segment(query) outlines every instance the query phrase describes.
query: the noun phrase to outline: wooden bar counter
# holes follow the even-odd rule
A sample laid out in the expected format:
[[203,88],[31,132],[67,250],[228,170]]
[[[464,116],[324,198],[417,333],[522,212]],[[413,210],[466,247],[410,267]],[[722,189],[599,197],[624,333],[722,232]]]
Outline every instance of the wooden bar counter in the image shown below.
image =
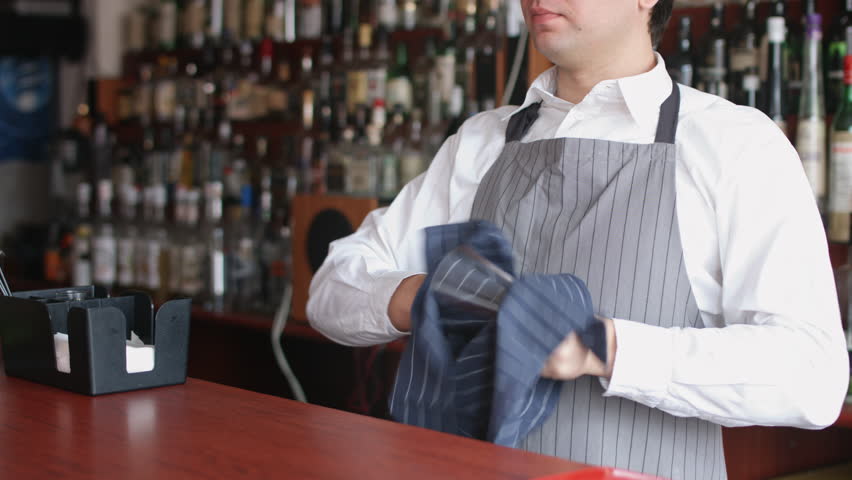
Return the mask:
[[125,479],[212,478],[343,479],[523,479],[580,469],[581,465],[554,458],[344,412],[190,378],[185,385],[90,397],[4,375],[0,362],[0,479],[72,478]]

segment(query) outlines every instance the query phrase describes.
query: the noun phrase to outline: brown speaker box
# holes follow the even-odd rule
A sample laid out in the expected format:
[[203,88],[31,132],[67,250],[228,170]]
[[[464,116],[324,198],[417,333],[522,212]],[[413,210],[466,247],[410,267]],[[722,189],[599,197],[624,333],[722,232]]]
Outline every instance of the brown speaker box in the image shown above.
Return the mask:
[[377,199],[370,197],[356,197],[337,195],[297,195],[293,201],[293,303],[291,311],[292,320],[307,323],[306,307],[310,283],[314,274],[323,262],[328,252],[328,246],[332,241],[353,233],[360,225],[367,214],[378,207]]

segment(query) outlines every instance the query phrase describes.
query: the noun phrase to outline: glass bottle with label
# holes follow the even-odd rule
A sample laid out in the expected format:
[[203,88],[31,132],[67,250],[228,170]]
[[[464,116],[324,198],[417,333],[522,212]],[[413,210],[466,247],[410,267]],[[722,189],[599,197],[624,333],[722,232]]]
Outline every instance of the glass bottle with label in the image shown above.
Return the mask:
[[329,193],[336,194],[340,194],[346,192],[346,183],[347,169],[352,160],[354,145],[354,130],[348,126],[343,129],[341,137],[341,141],[334,145],[329,155],[329,161],[326,173],[326,184]]
[[243,32],[246,40],[256,43],[262,39],[263,35],[264,11],[265,9],[264,0],[245,0],[245,10]]
[[844,85],[843,76],[844,60],[846,53],[846,42],[845,35],[846,27],[852,23],[852,0],[845,0],[843,13],[835,18],[833,25],[829,31],[827,40],[825,44],[825,61],[826,65],[825,74],[826,103],[828,115],[834,114],[842,102],[844,95]]
[[204,304],[207,309],[214,311],[223,311],[225,306],[226,280],[226,270],[223,219],[223,171],[228,157],[227,140],[230,136],[230,129],[226,122],[220,126],[219,140],[213,147],[209,156],[204,189],[205,211],[205,218],[203,228],[204,233],[202,238],[208,243],[205,273]]
[[116,284],[116,268],[117,246],[115,232],[112,222],[112,211],[111,207],[113,196],[113,188],[112,179],[103,178],[98,181],[97,188],[98,219],[92,239],[93,280],[95,284],[111,289]]
[[121,213],[117,237],[116,281],[118,286],[124,288],[131,288],[134,284],[135,252],[135,246],[138,233],[136,214],[138,203],[138,191],[136,183],[134,168],[129,162],[118,167],[118,175],[117,190]]
[[400,186],[404,186],[427,169],[428,159],[424,153],[424,147],[422,139],[422,114],[420,109],[415,109],[412,114],[407,141],[404,144],[402,152],[400,156]]
[[194,299],[202,294],[205,284],[204,278],[206,253],[205,239],[202,237],[203,233],[199,228],[201,196],[200,192],[196,187],[186,191],[186,206],[185,229],[180,242],[180,293]]
[[803,81],[800,99],[796,144],[804,169],[816,198],[820,211],[824,211],[826,171],[826,130],[824,106],[821,48],[821,15],[812,13],[807,20],[807,29],[804,43],[803,68]]
[[223,17],[223,35],[226,40],[237,43],[243,39],[243,0],[224,0]]
[[699,71],[700,78],[698,88],[702,91],[728,99],[727,71],[728,67],[727,50],[727,36],[724,29],[724,4],[720,2],[714,2],[710,31],[704,41],[702,47],[702,64]]
[[298,26],[300,39],[320,39],[323,33],[322,10],[322,0],[299,0],[299,22]]
[[228,287],[226,294],[226,305],[229,310],[236,311],[250,311],[257,300],[259,293],[259,277],[253,218],[253,191],[247,171],[242,171],[240,180],[241,188],[241,197],[239,206],[231,210],[226,230],[225,248],[226,260],[228,266],[226,275]]
[[183,45],[191,48],[199,49],[204,45],[205,37],[205,26],[207,19],[207,12],[205,4],[205,0],[185,0],[183,8],[183,12],[181,24],[182,36],[182,41]]
[[[354,115],[359,108],[368,105],[368,81],[369,65],[371,54],[372,30],[369,24],[363,24],[359,27],[358,34],[358,50],[357,59],[354,59],[347,71],[347,79],[346,98],[347,110],[350,115]],[[344,43],[344,56],[346,51]]]
[[411,111],[413,100],[413,89],[408,64],[408,55],[406,45],[400,42],[397,46],[395,62],[388,75],[387,92],[387,105],[393,110],[399,108],[406,113]]
[[688,86],[694,86],[694,65],[692,49],[691,32],[691,27],[692,21],[690,16],[685,15],[680,17],[678,29],[678,47],[677,51],[666,63],[668,72],[676,82]]
[[787,134],[786,113],[786,87],[784,75],[784,45],[786,33],[785,18],[773,16],[767,19],[768,61],[767,79],[764,89],[765,98],[764,105],[764,112]]
[[367,137],[368,133],[367,129],[365,108],[361,108],[356,114],[355,135],[355,141],[345,173],[345,186],[347,194],[354,195],[372,196],[376,194],[379,168],[376,162],[376,155],[371,155]]
[[389,31],[395,30],[399,21],[399,12],[397,6],[396,0],[377,0],[378,6],[378,22],[381,27]]
[[731,99],[738,104],[748,104],[748,98],[752,92],[747,88],[752,86],[755,80],[748,80],[746,76],[756,76],[758,72],[758,39],[756,27],[756,0],[748,0],[745,5],[743,22],[734,30],[730,40],[730,78],[729,83],[731,94]]
[[386,102],[387,94],[388,69],[390,64],[389,37],[388,31],[383,28],[379,28],[376,32],[376,45],[372,60],[369,64],[368,70],[367,105],[374,105],[377,99]]
[[178,22],[178,9],[176,0],[160,0],[158,11],[158,27],[159,33],[158,38],[159,48],[163,50],[173,50],[176,46],[177,42]]
[[[852,215],[852,55],[847,54],[845,58],[844,81],[846,85],[845,96],[839,110],[835,116],[832,127],[830,169],[829,176],[828,227],[828,239],[833,242],[844,243],[850,243],[850,215]],[[852,52],[852,27],[847,27],[846,33],[847,39],[847,52]]]
[[77,187],[77,226],[74,232],[72,249],[71,270],[72,284],[76,286],[92,285],[92,257],[91,246],[92,228],[90,222],[91,183],[82,180]]

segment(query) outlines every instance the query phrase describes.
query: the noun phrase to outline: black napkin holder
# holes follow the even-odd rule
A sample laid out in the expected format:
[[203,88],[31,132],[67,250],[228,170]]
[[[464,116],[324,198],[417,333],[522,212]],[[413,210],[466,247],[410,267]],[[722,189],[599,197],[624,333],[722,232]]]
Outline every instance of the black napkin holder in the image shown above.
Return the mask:
[[[155,314],[150,295],[139,292],[131,292],[123,296],[109,297],[104,289],[92,286],[18,292],[10,296],[0,296],[0,333],[5,370],[8,375],[84,394],[95,395],[185,383],[188,349],[191,299],[172,300],[163,304]],[[146,345],[154,345],[154,369],[146,372],[130,373],[126,372],[126,342],[133,330]],[[58,372],[53,337],[54,333],[66,333],[69,339],[70,373]]]

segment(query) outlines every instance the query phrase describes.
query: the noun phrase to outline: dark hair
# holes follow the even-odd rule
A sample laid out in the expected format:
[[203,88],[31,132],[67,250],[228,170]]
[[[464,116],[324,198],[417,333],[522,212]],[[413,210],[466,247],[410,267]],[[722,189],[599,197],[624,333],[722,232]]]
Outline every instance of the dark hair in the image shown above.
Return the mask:
[[649,22],[649,34],[650,32],[653,47],[657,48],[667,24],[672,14],[674,0],[659,0],[652,10]]

